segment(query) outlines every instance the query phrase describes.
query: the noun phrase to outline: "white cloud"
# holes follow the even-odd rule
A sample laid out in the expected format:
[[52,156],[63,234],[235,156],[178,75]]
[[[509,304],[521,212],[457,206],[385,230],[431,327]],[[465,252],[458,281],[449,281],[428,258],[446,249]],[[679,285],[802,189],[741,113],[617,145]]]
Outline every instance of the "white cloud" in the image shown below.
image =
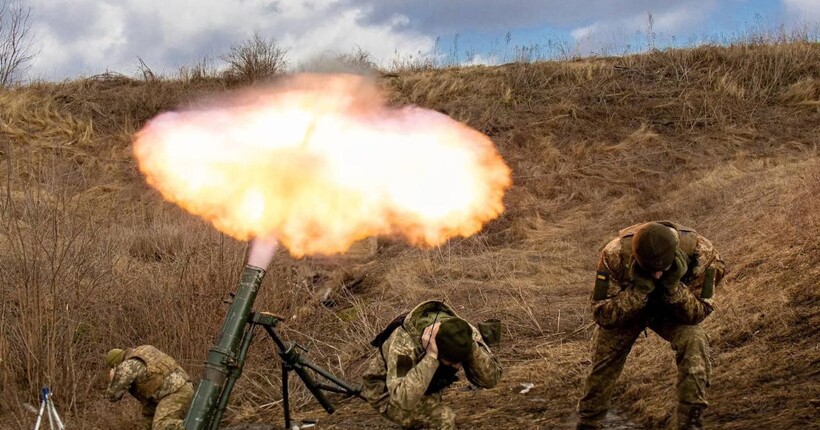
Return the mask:
[[604,19],[596,21],[591,24],[573,29],[570,33],[575,42],[575,54],[585,54],[596,53],[605,55],[620,54],[624,51],[634,51],[641,47],[634,44],[642,44],[644,48],[648,46],[650,35],[650,12],[652,19],[651,32],[654,36],[656,42],[661,42],[675,34],[684,34],[688,31],[693,34],[704,18],[718,6],[715,0],[700,1],[697,8],[685,4],[672,9],[655,12],[651,9],[617,19]]
[[496,55],[490,54],[486,54],[476,53],[461,64],[464,66],[486,65],[490,66],[497,65],[501,63],[500,59]]
[[598,24],[589,25],[584,27],[577,28],[571,31],[571,35],[574,39],[578,40],[587,38],[591,35],[595,33],[602,27]]
[[789,15],[796,20],[806,22],[820,22],[820,0],[783,0],[783,3]]
[[292,47],[291,58],[298,62],[305,62],[328,53],[340,54],[348,52],[356,46],[371,54],[375,59],[388,59],[396,53],[416,53],[420,51],[426,53],[432,50],[435,42],[433,38],[419,34],[397,32],[389,25],[372,25],[364,26],[360,24],[361,11],[351,10],[328,19],[321,25],[302,33],[291,33],[281,40],[284,45]]
[[407,28],[408,18],[397,14],[385,23],[365,22],[360,8],[350,7],[340,9],[337,0],[292,1],[250,0],[231,2],[216,0],[165,0],[161,2],[138,0],[119,1],[113,0],[32,0],[37,55],[31,71],[34,77],[53,79],[96,74],[108,70],[129,74],[136,72],[139,56],[157,73],[174,73],[181,66],[193,64],[206,57],[217,58],[228,51],[231,45],[247,40],[255,30],[265,37],[277,39],[283,46],[291,48],[289,56],[290,61],[300,62],[325,52],[349,52],[357,45],[377,58],[386,58],[397,52],[406,54],[432,50],[434,39]]

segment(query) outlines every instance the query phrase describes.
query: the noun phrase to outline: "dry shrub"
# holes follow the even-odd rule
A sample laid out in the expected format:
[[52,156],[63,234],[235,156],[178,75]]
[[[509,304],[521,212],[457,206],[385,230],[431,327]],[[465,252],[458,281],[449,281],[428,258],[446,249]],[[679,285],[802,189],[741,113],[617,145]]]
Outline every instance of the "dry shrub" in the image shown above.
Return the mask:
[[282,47],[274,40],[266,40],[257,31],[250,39],[231,47],[231,51],[222,58],[228,65],[227,76],[231,79],[245,83],[252,83],[270,78],[286,71],[287,63],[287,49]]

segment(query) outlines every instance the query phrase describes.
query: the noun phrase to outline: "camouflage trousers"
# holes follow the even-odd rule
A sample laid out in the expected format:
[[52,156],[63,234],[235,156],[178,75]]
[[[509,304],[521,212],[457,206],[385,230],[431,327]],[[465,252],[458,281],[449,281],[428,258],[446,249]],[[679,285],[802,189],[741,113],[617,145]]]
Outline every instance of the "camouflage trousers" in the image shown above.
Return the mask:
[[441,394],[423,396],[418,405],[412,411],[406,411],[392,405],[388,405],[386,410],[381,414],[388,419],[400,425],[406,429],[419,429],[450,430],[455,429],[455,415],[452,409],[443,404]]
[[[629,326],[609,330],[598,327],[593,341],[592,368],[585,382],[584,393],[578,404],[579,422],[593,426],[603,419],[610,407],[610,399],[616,382],[634,343],[647,324],[636,323]],[[709,342],[708,337],[700,325],[684,325],[668,322],[650,322],[647,326],[670,343],[675,352],[678,371],[677,386],[678,404],[707,406],[706,394],[711,374],[711,364],[709,358]]]
[[145,419],[144,429],[149,430],[183,430],[183,422],[193,397],[194,392],[192,382],[188,382],[175,392],[164,397],[157,403],[151,402],[142,404],[142,414]]

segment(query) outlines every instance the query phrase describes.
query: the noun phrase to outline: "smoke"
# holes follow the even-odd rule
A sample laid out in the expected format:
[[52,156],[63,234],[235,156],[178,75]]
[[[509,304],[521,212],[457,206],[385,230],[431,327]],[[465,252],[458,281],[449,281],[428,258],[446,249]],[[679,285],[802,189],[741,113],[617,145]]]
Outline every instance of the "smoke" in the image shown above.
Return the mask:
[[326,53],[320,56],[313,57],[300,63],[298,70],[302,73],[329,74],[349,74],[372,78],[378,77],[379,73],[378,66],[369,53],[360,50],[349,53],[331,55]]
[[299,71],[303,73],[322,73],[326,74],[343,73],[371,78],[375,78],[378,74],[375,64],[370,63],[368,59],[359,59],[351,57],[327,57],[323,56],[310,59],[300,64]]
[[273,258],[278,248],[278,242],[273,238],[254,238],[250,243],[250,247],[248,253],[248,259],[247,264],[253,266],[266,270]]

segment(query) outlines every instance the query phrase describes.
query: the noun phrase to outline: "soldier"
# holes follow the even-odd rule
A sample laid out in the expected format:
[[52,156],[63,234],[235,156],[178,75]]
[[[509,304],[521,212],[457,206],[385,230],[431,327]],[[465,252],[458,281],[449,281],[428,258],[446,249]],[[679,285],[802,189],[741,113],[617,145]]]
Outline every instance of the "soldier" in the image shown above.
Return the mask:
[[106,356],[106,362],[111,369],[109,375],[110,383],[108,388],[109,400],[113,402],[119,401],[126,391],[142,403],[142,415],[147,420],[144,429],[161,430],[182,429],[185,415],[193,396],[193,388],[187,373],[170,357],[149,344],[131,349],[111,349]]
[[713,310],[713,292],[724,276],[724,263],[710,241],[693,230],[671,222],[650,222],[629,227],[621,231],[619,236],[607,244],[600,255],[595,285],[591,300],[592,312],[597,325],[593,343],[592,367],[585,383],[585,393],[578,403],[578,429],[597,429],[608,410],[613,389],[635,340],[647,326],[670,343],[675,352],[678,371],[677,393],[678,403],[674,420],[677,429],[702,429],[701,415],[707,405],[706,394],[711,372],[708,338],[700,324]]
[[469,381],[478,387],[491,388],[498,383],[501,373],[501,367],[477,329],[456,315],[452,308],[442,302],[428,301],[419,305],[407,314],[399,316],[370,343],[380,349],[370,361],[363,377],[363,395],[373,407],[388,419],[406,428],[455,429],[455,413],[442,403],[442,391],[458,379],[456,374],[462,367]]

